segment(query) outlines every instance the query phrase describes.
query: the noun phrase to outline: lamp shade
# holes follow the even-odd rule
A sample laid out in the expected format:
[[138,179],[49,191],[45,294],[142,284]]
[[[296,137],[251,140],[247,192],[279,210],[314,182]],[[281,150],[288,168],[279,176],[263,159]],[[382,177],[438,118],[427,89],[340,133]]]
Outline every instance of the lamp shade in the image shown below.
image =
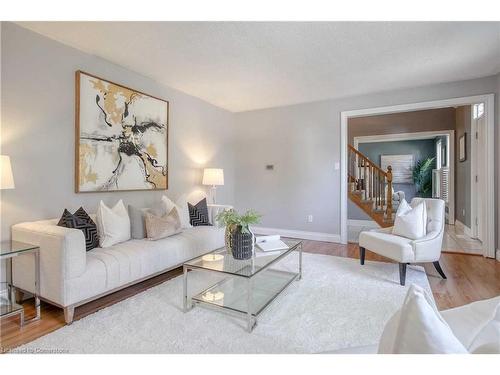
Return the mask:
[[223,169],[211,168],[205,168],[204,170],[202,184],[205,185],[209,185],[213,186],[218,185],[224,185],[224,176]]
[[13,189],[15,188],[10,159],[10,157],[5,155],[0,155],[0,172],[1,174],[0,189]]

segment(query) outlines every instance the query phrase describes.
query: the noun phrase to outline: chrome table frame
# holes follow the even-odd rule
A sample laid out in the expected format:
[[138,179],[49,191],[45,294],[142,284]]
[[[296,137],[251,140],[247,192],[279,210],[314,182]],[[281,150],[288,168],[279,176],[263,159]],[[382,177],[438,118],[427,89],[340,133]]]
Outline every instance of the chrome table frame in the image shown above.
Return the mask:
[[[302,242],[299,242],[293,250],[282,254],[266,265],[257,272],[250,276],[232,274],[222,271],[195,266],[187,264],[183,264],[183,310],[185,313],[189,311],[197,304],[207,308],[222,312],[242,318],[246,321],[246,328],[247,332],[251,333],[257,324],[257,318],[285,289],[294,281],[299,281],[302,277]],[[228,276],[224,279],[196,294],[201,296],[209,290],[225,282],[232,277],[247,279],[247,300],[246,302],[247,306],[246,313],[229,307],[217,306],[211,303],[198,300],[194,300],[188,296],[188,272],[194,270],[199,270],[209,272],[222,273]],[[275,272],[283,273],[292,276],[286,284],[265,303],[263,307],[254,313],[251,310],[253,294],[253,277],[263,271],[270,270],[271,266],[295,252],[296,251],[299,253],[298,272],[294,273],[290,272],[273,270]]]
[[20,327],[24,326],[24,324],[36,321],[41,318],[40,303],[40,247],[35,247],[31,249],[19,251],[14,251],[0,255],[0,260],[7,260],[7,273],[8,295],[8,302],[11,306],[16,304],[15,297],[15,287],[13,286],[12,267],[12,261],[14,257],[30,254],[34,255],[35,261],[35,291],[34,295],[36,315],[32,319],[25,320],[24,316],[24,308],[22,307],[18,310],[2,315],[1,318],[12,316],[19,314],[20,316]]

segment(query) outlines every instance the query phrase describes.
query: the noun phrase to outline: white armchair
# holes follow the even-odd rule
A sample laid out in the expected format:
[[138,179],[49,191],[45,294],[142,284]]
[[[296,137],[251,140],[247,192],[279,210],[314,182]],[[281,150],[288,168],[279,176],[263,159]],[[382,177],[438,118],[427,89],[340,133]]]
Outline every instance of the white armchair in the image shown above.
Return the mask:
[[392,227],[361,232],[359,238],[360,260],[362,266],[364,263],[366,249],[396,261],[399,262],[400,284],[405,286],[406,270],[407,264],[419,262],[418,263],[432,262],[438,273],[445,279],[447,279],[439,263],[444,232],[445,216],[445,204],[443,200],[426,198],[414,198],[410,204],[412,208],[425,200],[428,218],[427,225],[427,233],[425,237],[417,240],[413,240],[403,237],[397,236],[392,234]]

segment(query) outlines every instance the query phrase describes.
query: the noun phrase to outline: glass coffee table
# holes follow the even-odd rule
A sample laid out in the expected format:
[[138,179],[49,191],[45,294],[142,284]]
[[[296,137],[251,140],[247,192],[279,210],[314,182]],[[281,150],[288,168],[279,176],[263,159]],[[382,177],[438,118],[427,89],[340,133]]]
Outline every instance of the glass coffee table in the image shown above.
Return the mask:
[[[253,258],[246,260],[236,260],[226,248],[220,248],[208,254],[193,259],[183,264],[183,302],[184,312],[188,312],[196,305],[213,309],[238,316],[246,320],[247,331],[251,332],[256,325],[258,315],[295,280],[300,280],[302,272],[302,241],[284,240],[289,249],[270,252],[262,252],[256,247]],[[195,270],[216,273],[223,278],[192,296],[188,296],[188,280],[190,272]],[[274,268],[278,263],[295,254],[298,258],[296,272]]]
[[[39,246],[17,241],[2,241],[0,244],[0,260],[7,260],[7,298],[0,297],[0,316],[2,318],[16,315],[20,315],[20,326],[22,327],[26,323],[32,322],[40,319],[40,301],[39,297],[40,293],[40,250]],[[34,294],[35,308],[36,316],[28,320],[24,319],[24,310],[23,306],[15,302],[14,290],[12,274],[12,258],[26,254],[32,254],[34,257],[35,265],[34,269],[35,277]]]

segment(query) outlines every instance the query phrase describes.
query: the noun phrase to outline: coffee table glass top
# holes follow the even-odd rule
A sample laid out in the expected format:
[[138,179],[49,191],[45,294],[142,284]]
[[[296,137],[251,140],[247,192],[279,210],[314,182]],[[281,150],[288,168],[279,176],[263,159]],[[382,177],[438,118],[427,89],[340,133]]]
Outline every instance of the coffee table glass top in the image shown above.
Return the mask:
[[38,248],[38,246],[22,242],[16,241],[1,241],[0,244],[0,255],[5,256],[9,255],[10,254],[18,253],[28,251]]
[[245,277],[251,277],[267,267],[271,264],[279,260],[287,255],[291,252],[297,250],[302,241],[295,240],[282,240],[288,245],[288,249],[269,252],[263,252],[256,246],[255,256],[247,260],[241,260],[235,259],[225,247],[218,249],[208,254],[192,259],[184,264],[192,268],[198,268],[213,271]]

